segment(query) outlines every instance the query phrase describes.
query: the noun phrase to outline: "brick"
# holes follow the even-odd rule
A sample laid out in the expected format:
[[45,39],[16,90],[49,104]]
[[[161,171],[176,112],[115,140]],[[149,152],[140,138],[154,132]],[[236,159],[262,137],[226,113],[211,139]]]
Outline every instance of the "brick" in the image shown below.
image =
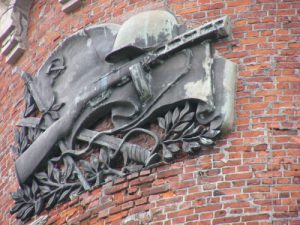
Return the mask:
[[140,176],[145,176],[151,174],[151,171],[149,170],[144,170],[140,172]]
[[137,206],[131,209],[130,209],[129,213],[132,214],[140,213],[141,212],[145,212],[152,208],[152,205],[150,204],[147,204],[143,205]]
[[122,202],[123,203],[130,201],[133,201],[142,197],[142,195],[140,194],[136,194],[132,195],[124,196],[124,198]]
[[293,43],[288,43],[288,47],[291,48],[300,48],[300,43],[299,42],[295,42]]
[[128,201],[130,202],[127,202],[123,204],[122,203],[122,208],[123,212],[125,210],[127,210],[133,207],[134,206],[134,202],[132,201]]
[[109,215],[110,215],[118,213],[122,211],[122,207],[120,206],[116,206],[114,207],[109,209]]
[[274,187],[274,190],[279,191],[299,191],[299,185],[295,184],[296,185],[289,185],[279,186],[279,185]]
[[127,176],[127,180],[131,180],[138,177],[140,175],[138,174],[140,173],[136,172],[134,173],[133,173]]
[[136,200],[135,203],[136,206],[146,204],[148,203],[148,198],[147,197],[143,197],[143,198]]
[[152,183],[154,180],[154,176],[147,176],[149,177],[145,176],[147,177],[140,177],[137,179],[131,181],[130,183],[132,186],[137,185],[139,185],[147,183]]
[[127,192],[130,196],[131,195],[137,192],[138,191],[138,187],[136,186],[131,186],[133,187],[129,187],[127,190]]
[[292,76],[285,76],[283,77],[278,77],[276,78],[278,82],[300,82],[300,77]]
[[268,108],[266,107],[270,104],[266,103],[257,103],[255,104],[247,104],[243,106],[243,109],[246,110],[252,110],[263,109]]
[[195,212],[198,213],[210,211],[214,211],[219,210],[222,208],[222,205],[211,205],[207,206],[203,206],[195,209]]
[[252,178],[253,174],[254,173],[237,173],[239,174],[226,175],[225,179],[228,180],[234,180],[247,179]]
[[[35,1],[30,12],[30,22],[28,32],[28,46],[23,55],[15,60],[15,68],[5,64],[5,58],[0,55],[0,72],[1,76],[0,89],[0,137],[1,148],[0,163],[1,178],[5,178],[13,166],[12,156],[6,151],[13,140],[11,128],[24,107],[24,102],[16,103],[22,98],[23,84],[14,71],[18,68],[35,75],[43,62],[56,46],[58,42],[88,24],[115,22],[119,24],[137,12],[166,7],[176,14],[179,20],[186,22],[188,27],[195,27],[204,22],[222,15],[229,15],[233,23],[233,39],[214,44],[221,55],[236,62],[239,68],[238,85],[235,102],[237,119],[230,135],[223,136],[209,152],[202,152],[198,155],[185,157],[179,154],[175,162],[128,176],[128,181],[122,178],[113,181],[114,185],[98,187],[73,202],[61,204],[48,212],[49,218],[48,223],[59,224],[74,222],[84,224],[121,224],[123,210],[132,212],[143,213],[156,207],[163,208],[165,215],[155,215],[152,223],[157,225],[168,224],[206,224],[267,225],[272,217],[276,225],[285,224],[287,220],[292,224],[299,224],[298,214],[299,194],[299,139],[297,135],[299,116],[297,111],[300,83],[298,74],[299,66],[298,60],[299,50],[299,3],[290,0],[277,3],[271,0],[258,0],[255,5],[251,0],[243,1],[233,0],[227,1],[211,0],[195,1],[169,0],[164,5],[159,1],[120,1],[101,0],[97,1],[81,1],[82,5],[74,13],[66,14],[61,12],[62,2],[54,1],[50,3]],[[17,190],[17,185],[12,182],[4,184],[0,183],[1,197],[4,204],[1,209],[0,224],[17,224],[16,219],[8,214],[9,206],[13,204],[8,195],[11,190]],[[144,192],[166,184],[170,186],[169,190],[141,197]],[[180,212],[189,212],[189,206],[194,207],[195,213],[180,216]],[[223,150],[228,152],[228,161],[223,163],[224,157]],[[202,177],[198,176],[198,170],[207,170]],[[11,44],[1,49],[7,54]],[[202,207],[217,206],[206,211],[202,211]],[[250,198],[257,207],[248,206]],[[168,220],[166,215],[171,214],[177,217]],[[117,186],[128,182],[128,187]],[[225,215],[224,206],[230,215]],[[9,106],[17,104],[14,110]],[[79,204],[84,205],[78,209]]]
[[177,189],[184,189],[195,185],[195,181],[193,180],[189,180],[191,181],[185,181],[181,182],[171,183],[170,188],[171,186],[171,188],[176,190]]
[[198,11],[198,9],[196,8],[190,8],[188,9],[184,9],[177,12],[178,14],[182,15],[194,13]]
[[184,209],[186,210],[182,210],[177,212],[173,212],[168,214],[168,218],[173,218],[185,216],[189,215],[194,214],[194,209]]
[[119,185],[114,185],[110,187],[107,187],[104,191],[105,194],[108,195],[115,194],[113,193],[119,192],[127,188],[128,187],[128,183],[126,182],[127,183],[117,184]]
[[169,185],[160,185],[162,186],[153,187],[149,189],[143,191],[142,194],[144,196],[146,196],[158,194],[165,192],[167,192],[169,189]]
[[105,219],[106,224],[107,223],[115,221],[123,218],[127,216],[128,215],[128,211],[125,211],[112,215]]
[[247,192],[245,193],[250,192],[268,192],[270,191],[270,187],[264,186],[252,186],[254,187],[249,187],[244,189],[244,192]]
[[225,217],[227,218],[214,219],[213,222],[214,225],[217,224],[226,224],[231,223],[238,222],[240,221],[240,217]]
[[224,204],[224,208],[245,208],[250,206],[250,203],[248,202],[233,202],[235,203],[230,203]]
[[173,176],[177,176],[177,175],[182,173],[182,169],[169,169],[171,170],[162,171],[157,174],[157,178],[160,179],[169,177]]

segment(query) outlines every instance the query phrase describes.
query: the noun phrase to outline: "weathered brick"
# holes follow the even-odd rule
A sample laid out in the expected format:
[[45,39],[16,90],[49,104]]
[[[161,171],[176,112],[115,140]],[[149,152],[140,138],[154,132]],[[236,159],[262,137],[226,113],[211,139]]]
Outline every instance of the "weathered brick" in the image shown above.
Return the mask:
[[147,183],[152,183],[154,180],[155,179],[154,176],[147,176],[143,177],[140,177],[130,182],[130,183],[132,186],[137,185],[139,185]]
[[253,177],[253,173],[249,173],[251,172],[247,173],[240,173],[228,175],[226,175],[225,179],[228,180],[237,180],[244,179],[248,179]]
[[226,224],[231,223],[238,222],[240,221],[240,217],[225,217],[227,218],[214,219],[213,222],[214,225],[217,224]]
[[182,173],[182,169],[169,169],[171,170],[162,171],[157,174],[157,178],[160,179],[169,177],[174,176],[175,176]]
[[173,212],[168,214],[168,218],[173,218],[180,217],[188,215],[194,214],[194,209],[184,209],[186,210],[182,210],[178,212]]
[[[207,224],[268,225],[271,217],[276,225],[285,224],[287,220],[292,224],[299,224],[298,214],[300,198],[299,189],[299,140],[297,136],[300,128],[297,107],[300,92],[299,77],[297,73],[299,69],[299,21],[298,17],[300,5],[294,1],[275,2],[271,0],[258,0],[255,5],[251,0],[244,1],[232,0],[219,1],[215,0],[188,1],[172,0],[164,2],[160,0],[148,1],[131,0],[126,2],[109,0],[87,1],[75,1],[83,4],[70,14],[61,13],[62,5],[57,1],[34,1],[30,14],[30,20],[28,32],[28,46],[22,57],[17,61],[14,68],[5,63],[5,58],[0,55],[0,72],[1,76],[0,89],[0,142],[1,146],[0,163],[1,178],[5,179],[12,176],[13,159],[8,149],[13,142],[12,125],[16,123],[25,106],[22,101],[23,84],[15,67],[35,75],[44,61],[60,41],[81,28],[90,24],[110,22],[121,24],[124,20],[139,11],[168,8],[175,13],[179,20],[186,22],[188,27],[195,27],[204,22],[227,14],[231,18],[233,25],[233,40],[223,40],[213,44],[222,56],[237,63],[239,70],[235,103],[237,119],[230,135],[223,136],[211,150],[189,158],[177,157],[175,163],[144,171],[114,181],[114,185],[109,184],[98,188],[76,200],[59,205],[54,209],[44,213],[49,215],[48,224],[78,223],[87,224],[122,224],[128,208],[133,213],[143,213],[160,207],[166,214],[154,215],[152,224],[199,224]],[[2,205],[0,219],[1,224],[17,224],[15,217],[10,215],[8,211],[13,202],[9,197],[9,192],[17,189],[17,182],[0,183]],[[195,213],[183,215],[189,206],[195,207]],[[261,208],[258,213],[257,208],[249,205],[249,199],[253,199],[253,203]],[[166,184],[170,185],[168,190],[154,189]],[[205,176],[198,177],[198,170],[205,170]],[[177,216],[168,221],[166,215]],[[231,216],[226,215],[224,211],[225,206]],[[150,193],[146,197],[142,197],[145,191]],[[228,152],[228,159],[223,155]],[[78,209],[79,204],[84,205]]]
[[127,188],[128,187],[128,183],[126,182],[127,183],[117,184],[119,185],[114,185],[110,187],[107,187],[104,191],[105,194],[109,195],[113,194],[117,192],[119,192]]
[[149,189],[144,190],[142,193],[143,196],[147,196],[161,193],[166,192],[169,190],[169,185],[160,185],[162,186],[153,187]]
[[210,211],[214,211],[219,210],[222,208],[222,205],[209,205],[207,206],[202,206],[198,208],[195,209],[195,212],[198,213]]

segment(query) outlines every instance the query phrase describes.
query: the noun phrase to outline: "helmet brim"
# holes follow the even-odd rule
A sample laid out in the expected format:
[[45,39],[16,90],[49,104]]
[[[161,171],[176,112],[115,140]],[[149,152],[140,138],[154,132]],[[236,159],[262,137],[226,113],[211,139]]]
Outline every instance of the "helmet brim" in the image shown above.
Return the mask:
[[147,49],[143,49],[132,45],[128,45],[126,46],[125,46],[113,51],[106,56],[105,59],[107,62],[112,63],[116,63],[126,59],[129,60],[133,59],[147,52]]

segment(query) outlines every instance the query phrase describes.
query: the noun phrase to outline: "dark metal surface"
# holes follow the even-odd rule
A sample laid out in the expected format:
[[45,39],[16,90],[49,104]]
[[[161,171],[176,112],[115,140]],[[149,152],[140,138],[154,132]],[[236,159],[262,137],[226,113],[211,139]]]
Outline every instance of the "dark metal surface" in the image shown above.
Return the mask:
[[[105,57],[113,49],[114,41],[118,35],[119,25],[108,24],[92,27],[81,31],[67,39],[56,49],[44,64],[36,76],[32,78],[29,74],[22,73],[27,88],[25,117],[20,122],[21,129],[15,131],[17,145],[13,149],[19,156],[15,162],[17,174],[21,189],[11,195],[17,203],[11,212],[16,214],[18,218],[25,220],[45,208],[48,209],[73,195],[101,184],[110,179],[136,171],[162,161],[171,161],[179,150],[191,154],[212,145],[220,132],[230,129],[233,119],[233,103],[236,68],[234,64],[216,55],[210,42],[230,36],[230,27],[228,19],[224,17],[190,31],[178,35],[148,51],[137,55],[134,59],[123,57],[123,61],[113,64],[106,62]],[[129,143],[130,139],[142,135],[146,136],[154,142],[149,149],[139,145]],[[111,117],[113,128],[102,131],[90,130],[107,116]],[[156,122],[162,131],[160,135],[144,128],[144,124]],[[42,114],[40,118],[28,117],[38,111]],[[84,147],[80,147],[84,141]]]

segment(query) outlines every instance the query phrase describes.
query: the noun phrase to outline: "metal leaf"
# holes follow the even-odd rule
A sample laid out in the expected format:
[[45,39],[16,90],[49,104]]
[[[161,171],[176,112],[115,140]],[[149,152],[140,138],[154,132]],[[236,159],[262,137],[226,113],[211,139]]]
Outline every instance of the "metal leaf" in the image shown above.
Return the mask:
[[19,148],[15,146],[11,146],[11,152],[12,150],[13,154],[18,155],[20,154],[20,152]]
[[167,161],[169,161],[173,159],[173,155],[166,146],[166,145],[163,144],[163,150],[162,151],[164,160]]
[[184,131],[184,129],[191,123],[188,122],[184,122],[186,123],[183,123],[176,127],[173,131],[176,132],[180,132]]
[[171,126],[172,117],[172,114],[169,110],[168,112],[165,116],[165,126],[167,132],[170,128]]
[[56,104],[51,107],[52,112],[53,111],[57,111],[61,109],[65,104],[63,103],[59,103],[61,104]]
[[28,140],[29,139],[25,138],[23,140],[20,148],[22,153],[25,152],[26,148],[27,149],[28,144]]
[[19,219],[22,217],[26,209],[27,211],[28,207],[29,209],[31,205],[27,204],[22,207],[20,209],[16,214],[16,218]]
[[54,104],[55,104],[56,100],[56,95],[53,95],[52,98],[51,103],[48,109],[48,110],[45,111],[50,111]]
[[109,157],[107,151],[108,150],[102,149],[101,150],[99,154],[99,160],[100,162],[108,164],[109,162]]
[[183,142],[182,149],[183,151],[189,154],[192,154],[193,153],[193,149],[191,148],[190,143],[186,142]]
[[30,188],[26,185],[25,184],[23,189],[24,191],[24,195],[29,198],[32,199],[32,194]]
[[28,131],[27,137],[29,140],[33,140],[34,133],[33,129],[29,128]]
[[54,180],[58,183],[60,183],[61,179],[61,175],[59,170],[56,168],[54,168],[53,171],[53,176]]
[[31,206],[28,206],[28,204],[26,205],[22,208],[16,213],[16,218],[19,219],[21,218],[24,213],[25,210]]
[[36,173],[34,176],[39,180],[48,180],[49,179],[46,173],[44,172],[38,172],[40,173]]
[[69,179],[73,171],[74,167],[74,165],[70,163],[68,162],[70,161],[66,161],[66,166],[65,164],[66,168],[65,171],[65,175],[64,175],[66,180]]
[[215,117],[211,123],[211,129],[216,130],[220,129],[220,128],[222,125],[224,121],[224,118],[221,116],[217,116],[216,119]]
[[31,190],[33,194],[33,196],[36,196],[38,189],[38,185],[36,181],[34,179],[32,182]]
[[187,122],[193,120],[195,113],[193,112],[189,112],[191,113],[188,113],[183,117],[181,121],[183,122]]
[[191,125],[188,129],[187,128],[183,134],[183,137],[186,138],[196,137],[200,135],[202,128],[201,126],[194,127],[194,123],[192,127]]
[[44,186],[40,185],[39,188],[40,189],[42,193],[49,193],[51,190],[49,186]]
[[24,191],[22,189],[18,189],[17,192],[13,192],[12,191],[11,196],[15,201],[19,202],[17,201],[22,201],[24,196]]
[[193,150],[199,149],[201,147],[199,143],[197,142],[189,142],[189,147]]
[[21,143],[25,137],[27,133],[27,129],[28,130],[26,127],[22,127],[20,131],[19,143]]
[[166,128],[165,119],[161,117],[156,118],[158,119],[158,123],[161,128],[165,130]]
[[170,152],[175,153],[179,151],[180,151],[180,149],[177,144],[173,143],[174,144],[169,144],[167,147]]
[[99,163],[98,157],[93,154],[90,156],[90,163],[92,167],[92,168],[96,173],[98,171]]
[[80,162],[84,170],[89,173],[93,173],[92,167],[91,167],[90,163],[84,160],[80,160]]
[[35,204],[34,209],[35,214],[39,214],[43,209],[43,202],[44,202],[42,198],[38,198],[36,202],[35,200]]
[[73,196],[75,195],[78,195],[82,190],[82,189],[81,185],[80,187],[74,190],[69,194]]
[[25,203],[26,202],[20,202],[16,203],[10,211],[11,214],[13,214],[20,210],[23,205],[24,207]]
[[57,201],[57,194],[55,193],[53,193],[49,199],[47,203],[45,208],[48,209],[52,208],[56,203]]
[[25,112],[24,113],[24,117],[27,117],[35,111],[36,111],[36,105],[34,104],[27,106]]
[[187,135],[191,133],[194,129],[195,125],[195,123],[192,123],[188,128],[184,130],[183,134],[184,138],[186,134]]
[[179,119],[179,109],[177,106],[173,113],[172,117],[172,121],[173,125],[177,123]]
[[59,119],[59,113],[56,111],[50,111],[48,112],[52,119],[55,120]]
[[27,87],[25,87],[25,92],[24,92],[26,104],[26,108],[24,114],[23,113],[24,117],[26,117],[28,116],[36,110],[36,105],[34,100],[32,96]]
[[104,176],[103,171],[100,171],[98,174],[97,172],[95,185],[97,185],[97,186],[104,182]]
[[199,138],[200,143],[206,146],[208,146],[214,144],[214,142],[210,139],[202,137]]
[[15,128],[14,131],[14,139],[16,143],[20,143],[20,134],[19,130]]
[[180,120],[190,111],[190,106],[188,102],[186,102],[184,107],[180,113],[180,118],[179,116]]
[[33,140],[34,140],[42,133],[40,129],[36,128],[35,130],[34,128],[34,133]]
[[220,135],[220,130],[209,130],[206,132],[201,136],[211,139],[215,138],[219,133]]
[[23,221],[28,218],[29,218],[33,215],[34,211],[34,206],[32,205],[26,209],[21,217],[22,222]]
[[68,197],[69,197],[70,193],[72,192],[72,188],[70,186],[70,188],[65,190],[61,195],[58,200],[58,202],[62,202],[63,201]]
[[51,177],[53,172],[53,167],[54,169],[53,163],[50,161],[48,161],[48,166],[47,170],[48,174],[48,177]]

